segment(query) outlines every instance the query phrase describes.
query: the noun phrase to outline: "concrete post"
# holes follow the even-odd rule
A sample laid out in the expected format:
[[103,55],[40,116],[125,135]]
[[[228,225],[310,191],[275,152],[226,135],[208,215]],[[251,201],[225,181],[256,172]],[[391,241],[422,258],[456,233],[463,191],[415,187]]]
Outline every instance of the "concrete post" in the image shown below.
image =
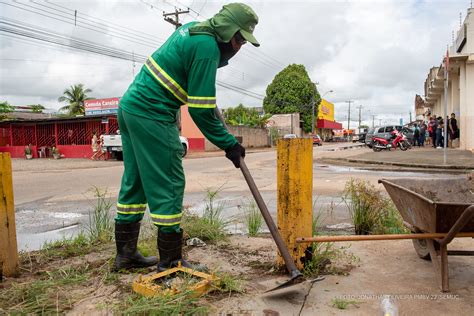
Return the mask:
[[[277,224],[282,238],[285,242],[294,261],[299,269],[303,269],[303,264],[301,260],[307,247],[296,243],[296,238],[304,236],[312,236],[312,192],[313,184],[312,180],[313,156],[313,148],[312,139],[296,138],[298,139],[283,139],[278,141],[277,150],[277,183],[278,213]],[[283,258],[278,254],[277,264],[281,266],[284,265]]]
[[18,257],[16,233],[13,191],[10,153],[0,153],[0,280],[2,272],[6,276],[15,276],[18,272]]

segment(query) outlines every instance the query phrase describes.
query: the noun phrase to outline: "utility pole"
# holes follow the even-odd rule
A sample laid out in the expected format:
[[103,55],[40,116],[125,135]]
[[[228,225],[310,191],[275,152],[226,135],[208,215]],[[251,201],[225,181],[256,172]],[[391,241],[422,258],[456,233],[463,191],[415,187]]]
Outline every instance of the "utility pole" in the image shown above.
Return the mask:
[[361,124],[361,111],[363,107],[364,106],[360,105],[358,106],[359,114],[359,121],[358,128],[360,128]]
[[347,128],[349,131],[350,127],[350,118],[351,104],[353,101],[351,100],[347,100],[349,101],[344,101],[349,104],[348,111],[348,126]]
[[372,115],[372,128],[376,127],[375,126],[375,115]]
[[[180,9],[178,10],[175,6],[175,12],[167,13],[166,14],[163,10],[163,14],[164,20],[174,25],[176,30],[177,29],[182,25],[179,21],[179,15],[181,14],[185,14],[189,13],[189,10],[185,10],[185,11]],[[181,133],[181,110],[177,112],[176,121],[177,126],[180,133]],[[174,19],[169,16],[174,16],[175,18]]]
[[[182,25],[179,21],[179,15],[182,14],[186,14],[190,12],[191,11],[187,10],[184,11],[180,9],[175,8],[175,12],[167,13],[163,12],[163,14],[164,20],[176,26],[174,27],[177,29]],[[170,17],[170,16],[174,16],[174,19]]]
[[412,113],[410,110],[409,114],[410,120],[410,124],[412,121]]
[[315,123],[315,102],[314,97],[313,95],[311,100],[312,116],[312,122],[311,131],[312,135],[314,135]]

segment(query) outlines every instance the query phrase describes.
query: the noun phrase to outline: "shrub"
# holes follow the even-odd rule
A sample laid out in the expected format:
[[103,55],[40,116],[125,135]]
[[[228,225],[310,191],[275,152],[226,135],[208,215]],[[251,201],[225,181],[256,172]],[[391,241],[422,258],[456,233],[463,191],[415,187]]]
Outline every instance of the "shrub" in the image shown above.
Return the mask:
[[350,179],[346,184],[344,194],[344,199],[348,207],[355,229],[356,235],[377,234],[383,234],[395,232],[407,232],[406,228],[403,226],[403,222],[395,207],[390,199],[386,197],[371,184],[367,181],[358,179]]

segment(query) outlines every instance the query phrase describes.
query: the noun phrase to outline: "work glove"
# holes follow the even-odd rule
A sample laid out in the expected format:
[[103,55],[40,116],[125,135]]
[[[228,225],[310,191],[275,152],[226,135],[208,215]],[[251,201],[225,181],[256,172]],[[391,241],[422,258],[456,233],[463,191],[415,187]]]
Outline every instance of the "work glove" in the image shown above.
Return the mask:
[[226,154],[226,157],[233,162],[233,163],[236,168],[240,168],[240,157],[244,158],[245,156],[245,148],[238,143],[236,143],[236,144],[231,147],[230,147],[225,150]]

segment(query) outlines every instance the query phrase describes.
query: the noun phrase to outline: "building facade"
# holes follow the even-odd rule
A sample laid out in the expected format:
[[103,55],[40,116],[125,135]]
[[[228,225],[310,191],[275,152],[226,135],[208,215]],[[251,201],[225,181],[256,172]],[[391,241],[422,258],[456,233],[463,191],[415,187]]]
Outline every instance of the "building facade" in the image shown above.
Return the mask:
[[[455,113],[460,131],[460,140],[459,145],[461,149],[474,151],[474,9],[470,8],[467,12],[465,19],[458,32],[454,43],[449,49],[449,58],[444,58],[440,66],[431,68],[425,81],[425,98],[423,108],[425,118],[429,115],[439,116],[443,117],[445,112],[444,108],[445,100],[447,100],[447,115]],[[448,80],[448,94],[444,93],[444,85],[446,68],[447,68]],[[446,66],[446,59],[448,60],[447,67]]]
[[334,104],[324,99],[320,102],[318,114],[317,121],[316,129],[317,127],[317,132],[325,142],[334,138],[334,130],[338,130],[342,129],[342,124],[335,121],[334,116]]

